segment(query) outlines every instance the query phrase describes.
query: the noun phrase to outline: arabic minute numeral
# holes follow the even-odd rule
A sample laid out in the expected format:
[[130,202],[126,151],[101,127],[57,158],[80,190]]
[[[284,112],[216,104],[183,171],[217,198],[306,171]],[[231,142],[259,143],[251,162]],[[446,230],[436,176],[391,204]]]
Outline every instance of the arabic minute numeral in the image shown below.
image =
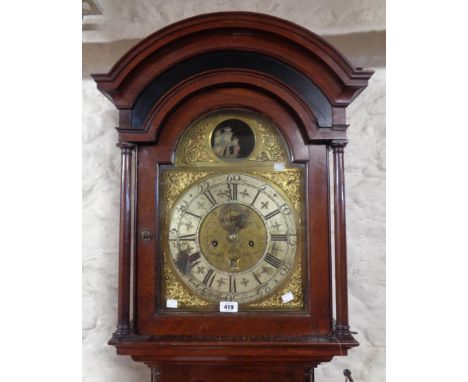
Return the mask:
[[270,293],[271,289],[269,286],[265,285],[265,286],[259,288],[258,293],[259,294],[263,296],[264,295],[266,295]]
[[227,176],[227,181],[228,183],[232,183],[234,182],[236,183],[240,181],[241,179],[240,175],[238,174],[230,174],[228,175]]
[[291,209],[285,204],[284,204],[279,208],[281,208],[281,212],[285,215],[290,215],[291,213]]
[[281,266],[279,271],[280,275],[284,277],[285,276],[288,274],[291,268],[291,265],[286,263]]
[[288,241],[289,245],[294,246],[296,245],[296,239],[294,237],[297,235],[290,235],[289,239]]
[[205,182],[199,185],[200,191],[201,192],[203,193],[204,192],[208,190],[209,188],[209,182]]
[[184,212],[188,209],[189,206],[187,201],[183,200],[179,203],[179,208],[178,206],[179,211]]

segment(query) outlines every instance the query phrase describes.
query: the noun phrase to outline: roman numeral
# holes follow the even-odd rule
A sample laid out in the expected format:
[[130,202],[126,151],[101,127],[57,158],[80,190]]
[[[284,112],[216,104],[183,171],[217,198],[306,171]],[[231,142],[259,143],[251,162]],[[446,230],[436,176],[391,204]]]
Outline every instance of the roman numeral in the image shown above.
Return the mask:
[[191,270],[194,266],[195,266],[201,262],[200,255],[200,253],[198,252],[195,253],[189,256],[189,261]]
[[255,273],[254,271],[253,273],[252,273],[257,282],[261,285],[262,285],[262,283],[258,277]]
[[238,184],[234,183],[228,183],[228,188],[229,192],[230,200],[237,200],[238,186]]
[[278,209],[276,210],[271,212],[264,217],[267,219],[267,220],[275,216],[280,213],[280,210]]
[[271,234],[271,240],[274,241],[287,241],[288,237],[288,235],[286,234]]
[[258,197],[260,193],[260,189],[255,196],[253,200],[250,204],[251,205],[253,205]]
[[208,200],[212,205],[216,205],[217,203],[215,199],[210,190],[208,190],[203,193],[203,194]]
[[216,275],[213,270],[213,269],[210,268],[207,272],[207,273],[204,278],[202,282],[205,285],[211,287],[212,284]]
[[281,266],[282,262],[281,260],[272,255],[268,253],[267,254],[265,257],[265,261],[272,266],[276,268],[278,268]]
[[185,211],[187,212],[185,213],[193,216],[199,219],[201,219],[201,216],[200,216],[189,211]]
[[229,290],[232,294],[233,291],[234,293],[237,292],[236,287],[236,279],[231,274],[229,277]]
[[185,235],[179,236],[179,240],[184,241],[195,241],[195,234],[188,234],[190,235]]

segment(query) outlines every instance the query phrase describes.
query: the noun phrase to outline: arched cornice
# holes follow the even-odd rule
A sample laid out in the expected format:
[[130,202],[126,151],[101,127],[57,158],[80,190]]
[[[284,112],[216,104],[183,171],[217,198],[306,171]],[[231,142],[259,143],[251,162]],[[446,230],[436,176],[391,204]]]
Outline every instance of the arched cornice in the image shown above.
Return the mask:
[[[318,143],[334,139],[344,139],[345,135],[343,129],[327,129],[319,128],[313,112],[297,93],[277,80],[263,73],[244,69],[223,69],[200,73],[190,77],[175,86],[155,103],[145,120],[142,129],[118,128],[122,140],[136,142],[157,142],[162,130],[167,126],[167,121],[177,108],[193,98],[203,99],[212,89],[245,89],[263,99],[270,98],[271,108],[278,107],[288,111],[298,128],[296,140],[300,139],[305,144]],[[239,97],[234,101],[221,98],[211,100],[210,108],[219,109],[231,107],[239,107],[266,114],[265,108],[258,108],[255,102],[248,98]],[[197,119],[206,113],[206,108],[199,107],[199,114],[193,117]],[[287,130],[281,132],[287,137],[291,132]],[[280,131],[283,126],[279,122]],[[292,141],[294,137],[289,137]],[[274,119],[271,114],[270,118]]]
[[[274,58],[292,67],[315,83],[328,100],[334,109],[345,108],[366,86],[373,72],[354,67],[349,61],[327,42],[315,34],[293,23],[267,15],[244,12],[225,12],[202,15],[187,19],[168,26],[156,32],[140,42],[122,57],[107,74],[98,74],[92,75],[101,91],[106,94],[119,109],[131,109],[139,95],[151,81],[173,65],[201,55],[223,50],[253,52]],[[334,113],[333,125],[344,124],[344,113]]]

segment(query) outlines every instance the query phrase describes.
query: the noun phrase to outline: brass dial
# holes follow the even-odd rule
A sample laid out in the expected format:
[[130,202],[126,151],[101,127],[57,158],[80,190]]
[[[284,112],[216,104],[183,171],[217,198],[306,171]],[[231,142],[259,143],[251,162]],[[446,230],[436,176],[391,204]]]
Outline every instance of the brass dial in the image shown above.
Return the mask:
[[252,175],[239,173],[210,176],[188,188],[177,201],[171,211],[169,225],[169,252],[175,269],[182,280],[189,288],[200,296],[212,302],[231,300],[247,303],[263,298],[271,294],[285,281],[293,267],[297,250],[297,225],[290,203],[285,196],[268,181]]
[[208,262],[215,268],[225,272],[232,272],[234,273],[243,272],[251,268],[259,261],[266,251],[267,245],[267,235],[266,226],[258,213],[251,207],[238,203],[226,203],[212,209],[206,216],[201,224],[199,232],[199,243],[203,254]]

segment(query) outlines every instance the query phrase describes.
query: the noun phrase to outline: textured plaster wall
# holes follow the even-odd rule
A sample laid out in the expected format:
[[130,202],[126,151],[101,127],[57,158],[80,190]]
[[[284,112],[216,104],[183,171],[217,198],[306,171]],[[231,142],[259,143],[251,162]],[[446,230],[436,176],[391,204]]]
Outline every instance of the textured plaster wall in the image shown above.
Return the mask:
[[83,282],[83,380],[87,382],[126,382],[149,381],[149,371],[146,366],[133,362],[129,357],[117,356],[114,348],[105,344],[115,329],[116,313],[120,153],[115,146],[117,134],[113,128],[118,125],[117,114],[110,102],[98,92],[89,74],[107,71],[118,58],[141,38],[170,23],[195,14],[226,10],[247,10],[267,13],[288,19],[322,35],[350,58],[355,65],[376,69],[368,87],[348,109],[349,141],[345,157],[346,169],[350,310],[351,324],[362,346],[350,351],[349,357],[338,357],[328,364],[321,365],[316,372],[316,382],[335,382],[343,380],[342,370],[350,367],[357,382],[379,382],[385,380],[385,34],[384,2],[367,0],[335,1],[153,1],[122,1],[100,0],[105,12],[103,17],[85,18],[83,26]]
[[378,30],[385,30],[385,0],[237,0],[101,0],[97,0],[104,10],[103,16],[91,17],[87,18],[84,36],[84,41],[95,42],[102,42],[145,37],[157,29],[176,21],[199,14],[223,11],[248,11],[265,13],[292,21],[320,34],[337,34]]

